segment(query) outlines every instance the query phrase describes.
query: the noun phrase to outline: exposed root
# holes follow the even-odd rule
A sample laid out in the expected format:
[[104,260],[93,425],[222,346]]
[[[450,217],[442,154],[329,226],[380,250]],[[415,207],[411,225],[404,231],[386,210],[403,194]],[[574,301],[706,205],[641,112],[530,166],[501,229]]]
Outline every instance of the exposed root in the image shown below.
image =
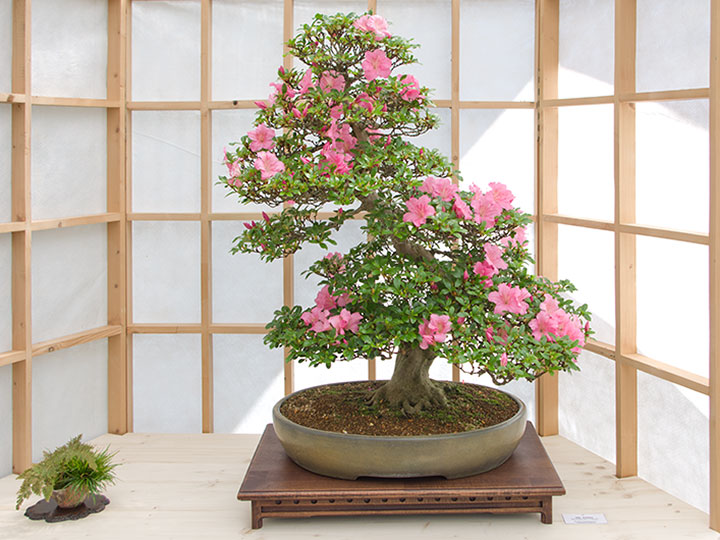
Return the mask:
[[424,410],[435,408],[441,408],[447,406],[447,399],[443,390],[440,385],[431,381],[419,387],[410,388],[402,386],[398,388],[390,381],[379,388],[372,393],[369,399],[369,403],[374,406],[378,406],[381,402],[385,402],[389,407],[401,409],[408,416],[417,414]]

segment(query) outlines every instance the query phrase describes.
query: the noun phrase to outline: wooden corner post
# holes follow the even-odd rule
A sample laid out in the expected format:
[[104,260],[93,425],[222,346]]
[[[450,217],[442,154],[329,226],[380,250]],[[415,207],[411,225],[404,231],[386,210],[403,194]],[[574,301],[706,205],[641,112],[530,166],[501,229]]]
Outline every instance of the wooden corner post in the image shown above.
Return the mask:
[[[284,0],[283,35],[283,54],[284,52],[283,67],[287,70],[292,69],[293,65],[293,58],[289,54],[288,48],[286,44],[293,36],[294,14],[294,0]],[[283,258],[283,302],[285,306],[292,307],[294,304],[294,259],[292,255]],[[287,361],[284,365],[284,390],[286,395],[294,392],[294,364]],[[289,353],[289,349],[285,348],[284,353],[286,359]]]
[[[559,30],[559,0],[537,0],[536,5],[536,203],[536,273],[554,281],[558,279],[558,224],[544,219],[546,214],[557,214],[558,207],[557,186],[558,164],[558,108],[545,105],[545,101],[558,98]],[[542,436],[555,435],[559,432],[558,413],[558,376],[545,374],[537,380],[536,387],[536,413],[538,434]]]

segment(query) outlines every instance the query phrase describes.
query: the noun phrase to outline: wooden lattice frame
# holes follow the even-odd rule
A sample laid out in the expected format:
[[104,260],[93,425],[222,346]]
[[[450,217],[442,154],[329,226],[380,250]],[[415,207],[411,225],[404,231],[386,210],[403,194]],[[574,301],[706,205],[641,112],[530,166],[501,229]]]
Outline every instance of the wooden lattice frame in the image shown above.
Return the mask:
[[[99,339],[108,339],[108,430],[113,433],[132,431],[132,338],[134,334],[185,333],[202,335],[202,431],[213,432],[213,382],[212,335],[221,333],[264,334],[264,324],[216,324],[212,322],[211,241],[212,221],[261,219],[255,212],[213,213],[211,207],[211,126],[213,110],[255,108],[253,101],[212,101],[211,94],[212,0],[201,0],[201,101],[185,102],[140,102],[127,100],[130,83],[130,8],[134,0],[108,0],[108,72],[106,100],[31,96],[31,0],[13,0],[12,93],[0,95],[0,102],[12,105],[12,222],[0,223],[0,234],[12,235],[12,351],[0,352],[0,366],[12,365],[13,389],[13,470],[19,473],[31,464],[32,432],[32,361],[35,356]],[[612,231],[615,237],[616,279],[616,346],[591,340],[585,349],[616,361],[616,415],[617,475],[621,477],[637,474],[637,370],[710,396],[710,527],[720,529],[720,254],[720,0],[711,0],[710,88],[637,93],[635,87],[636,0],[615,0],[615,84],[613,96],[558,99],[559,0],[536,0],[536,101],[463,101],[459,100],[460,0],[451,0],[452,22],[451,100],[436,100],[436,106],[451,109],[451,161],[459,165],[459,113],[461,109],[536,109],[536,238],[538,271],[551,278],[557,278],[558,224]],[[635,102],[695,99],[710,99],[710,223],[708,235],[635,224]],[[710,377],[704,377],[638,354],[636,344],[635,241],[637,234],[709,246],[710,282]],[[107,110],[107,212],[100,214],[33,221],[30,202],[30,133],[33,106],[95,107]],[[32,233],[36,231],[102,223],[107,225],[108,263],[108,325],[38,343],[32,343],[31,284]],[[131,209],[131,169],[127,150],[131,144],[131,110],[198,110],[201,116],[201,213],[133,213]],[[201,226],[201,322],[197,324],[133,324],[131,284],[132,221],[198,221]],[[557,213],[558,108],[595,104],[613,104],[615,115],[615,217],[613,221],[576,218]],[[558,433],[558,377],[542,377],[537,386],[537,426],[541,436]],[[293,305],[293,259],[288,257],[283,264],[283,302]],[[293,33],[293,0],[284,0],[283,39],[288,39]],[[285,364],[285,392],[294,388],[292,364]],[[368,376],[375,378],[375,361],[368,361]],[[368,0],[368,8],[377,11],[377,0]],[[292,58],[285,57],[285,67],[292,66]],[[456,367],[452,378],[460,378]]]

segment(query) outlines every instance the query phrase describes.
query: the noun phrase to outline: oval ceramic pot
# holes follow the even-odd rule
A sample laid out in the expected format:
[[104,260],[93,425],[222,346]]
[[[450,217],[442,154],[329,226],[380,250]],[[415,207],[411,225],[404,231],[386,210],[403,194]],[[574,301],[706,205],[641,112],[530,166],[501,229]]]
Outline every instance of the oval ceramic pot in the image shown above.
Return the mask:
[[53,491],[53,496],[58,506],[58,507],[66,509],[75,508],[84,502],[88,494],[88,490],[82,490],[76,491],[68,488]]
[[287,454],[296,464],[314,473],[342,479],[356,479],[361,476],[401,478],[406,477],[441,476],[450,479],[475,475],[497,468],[510,457],[525,431],[527,410],[523,402],[511,394],[504,392],[518,403],[520,409],[513,417],[497,425],[466,432],[423,436],[372,436],[324,431],[299,425],[284,417],[279,411],[283,403],[299,391],[289,395],[278,402],[273,409],[273,422],[275,431]]

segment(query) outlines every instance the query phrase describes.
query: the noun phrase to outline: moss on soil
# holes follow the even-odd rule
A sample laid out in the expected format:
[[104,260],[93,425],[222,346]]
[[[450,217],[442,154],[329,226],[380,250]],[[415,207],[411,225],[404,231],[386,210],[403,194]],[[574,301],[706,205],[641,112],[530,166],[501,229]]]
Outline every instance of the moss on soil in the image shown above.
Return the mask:
[[431,409],[412,416],[406,416],[401,409],[394,409],[381,402],[379,406],[370,406],[368,401],[373,391],[382,385],[384,381],[367,381],[326,386],[305,390],[287,400],[281,408],[281,413],[290,420],[301,425],[326,431],[378,436],[425,435],[464,432],[498,424],[514,416],[519,408],[516,402],[507,395],[491,388],[466,383],[436,382],[442,385],[448,400],[448,407]]

